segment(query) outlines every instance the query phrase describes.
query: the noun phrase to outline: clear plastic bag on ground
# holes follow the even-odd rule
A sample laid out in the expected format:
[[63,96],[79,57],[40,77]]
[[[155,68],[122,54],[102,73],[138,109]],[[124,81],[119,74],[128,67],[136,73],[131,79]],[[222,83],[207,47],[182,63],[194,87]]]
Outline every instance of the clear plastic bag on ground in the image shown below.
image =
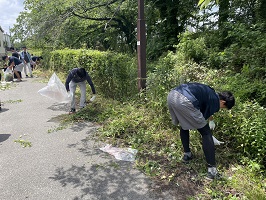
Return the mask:
[[53,74],[49,80],[48,84],[37,92],[43,96],[47,97],[60,103],[69,103],[71,100],[71,96],[66,90],[65,86],[54,72]]
[[108,144],[104,147],[103,147],[99,149],[110,154],[111,155],[112,155],[118,160],[129,161],[131,162],[135,161],[135,157],[138,151],[136,149],[128,148],[122,148],[112,147],[112,145]]

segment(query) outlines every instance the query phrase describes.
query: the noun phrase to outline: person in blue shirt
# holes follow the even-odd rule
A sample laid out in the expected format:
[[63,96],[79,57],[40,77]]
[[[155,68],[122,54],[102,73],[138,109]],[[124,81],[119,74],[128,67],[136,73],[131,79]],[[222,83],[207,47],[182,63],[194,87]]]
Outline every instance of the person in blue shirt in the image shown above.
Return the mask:
[[43,59],[43,57],[41,56],[33,56],[32,54],[32,59],[33,63],[32,61],[31,66],[32,72],[34,70],[36,66],[40,64],[41,59]]
[[[12,56],[16,57],[21,60],[20,55],[16,50],[14,47],[10,47],[10,51],[12,52]],[[22,77],[21,72],[18,71],[18,72],[20,76],[21,77]],[[14,74],[14,78],[17,78],[16,74]]]
[[25,46],[22,47],[23,51],[20,54],[21,58],[24,62],[24,72],[26,76],[26,78],[29,77],[27,73],[27,68],[28,68],[30,75],[31,79],[33,77],[31,67],[32,60],[31,55],[27,50],[27,47]]
[[[193,157],[190,149],[189,142],[189,130],[197,129],[200,133],[202,137],[202,145],[204,153],[207,163],[208,167],[207,178],[212,180],[220,177],[216,167],[215,154],[215,150],[214,143],[212,135],[211,130],[215,128],[215,124],[212,115],[220,110],[220,108],[224,108],[231,109],[235,104],[235,99],[233,95],[230,91],[226,91],[218,93],[216,93],[214,89],[207,85],[199,83],[188,83],[186,84],[182,84],[176,88],[172,89],[168,95],[167,100],[168,108],[172,119],[172,123],[175,125],[179,124],[181,126],[180,131],[180,136],[184,151],[183,161],[186,162],[190,161]],[[209,120],[209,123],[206,122]]]
[[94,85],[90,77],[84,68],[75,68],[71,70],[70,71],[66,80],[65,85],[67,92],[71,92],[70,93],[72,97],[71,102],[71,107],[70,114],[75,112],[76,111],[75,106],[75,93],[77,85],[79,85],[81,94],[79,107],[82,108],[86,107],[85,106],[86,100],[86,81],[87,81],[91,88],[93,96],[92,97],[90,100],[91,102],[95,100],[96,96],[96,93]]
[[22,81],[21,78],[20,74],[17,72],[21,72],[23,68],[24,65],[21,60],[20,61],[17,57],[11,56],[10,57],[6,55],[2,57],[2,60],[6,62],[9,61],[8,64],[8,66],[7,67],[12,70],[13,70],[17,78],[17,81]]

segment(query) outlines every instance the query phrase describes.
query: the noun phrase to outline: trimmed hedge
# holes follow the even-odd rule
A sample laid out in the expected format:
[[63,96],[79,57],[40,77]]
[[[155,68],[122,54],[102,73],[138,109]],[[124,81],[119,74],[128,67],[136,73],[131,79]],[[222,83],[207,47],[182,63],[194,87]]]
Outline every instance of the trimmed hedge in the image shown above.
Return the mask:
[[124,54],[107,51],[108,52],[103,52],[95,50],[77,49],[66,49],[62,50],[48,51],[43,51],[42,55],[44,58],[43,64],[43,68],[52,70],[56,72],[63,72],[68,73],[72,69],[78,67],[83,67],[87,70],[93,81],[96,88],[96,92],[101,94],[106,97],[111,98],[118,100],[124,100],[125,98],[129,98],[138,93],[137,84],[137,59]]

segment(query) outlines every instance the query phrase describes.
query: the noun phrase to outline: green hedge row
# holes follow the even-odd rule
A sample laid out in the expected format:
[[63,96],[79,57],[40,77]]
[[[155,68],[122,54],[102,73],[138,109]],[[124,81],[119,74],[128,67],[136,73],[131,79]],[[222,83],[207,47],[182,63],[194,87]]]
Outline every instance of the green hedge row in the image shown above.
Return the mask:
[[63,72],[68,73],[72,69],[78,67],[82,67],[86,69],[90,75],[93,81],[96,88],[96,92],[99,93],[100,92],[103,96],[111,98],[118,100],[122,100],[126,98],[129,98],[137,93],[137,61],[135,57],[131,57],[120,53],[110,52],[103,52],[94,50],[78,49],[66,49],[62,50],[48,51],[43,51],[41,54],[44,58],[42,65],[44,69],[48,69],[57,72]]

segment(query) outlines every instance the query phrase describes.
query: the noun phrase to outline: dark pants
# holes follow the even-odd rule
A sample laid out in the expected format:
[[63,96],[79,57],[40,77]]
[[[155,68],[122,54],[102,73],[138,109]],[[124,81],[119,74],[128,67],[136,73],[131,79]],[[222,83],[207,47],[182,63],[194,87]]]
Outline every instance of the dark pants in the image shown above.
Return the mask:
[[[21,79],[22,77],[21,72],[20,71],[16,71],[19,73],[20,77]],[[14,78],[18,78],[15,73],[14,74]]]
[[[206,124],[203,128],[199,129],[198,130],[202,136],[202,145],[204,154],[208,165],[210,166],[214,166],[216,165],[215,156],[215,148],[212,136],[211,131],[208,124]],[[189,130],[183,130],[181,127],[180,132],[180,136],[184,150],[184,152],[190,152],[189,141]]]

